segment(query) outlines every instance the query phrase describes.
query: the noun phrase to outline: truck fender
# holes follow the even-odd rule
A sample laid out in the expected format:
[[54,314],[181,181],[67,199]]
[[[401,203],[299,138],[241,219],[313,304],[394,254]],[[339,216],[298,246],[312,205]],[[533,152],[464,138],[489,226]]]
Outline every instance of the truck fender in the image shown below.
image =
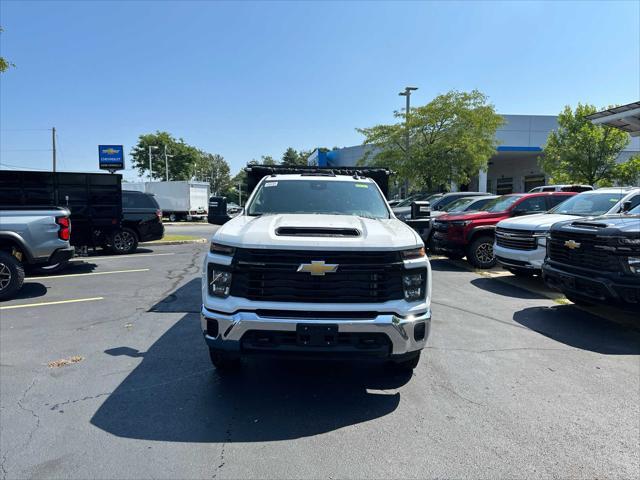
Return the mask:
[[469,242],[476,236],[479,234],[488,233],[493,235],[495,231],[495,225],[484,225],[486,226],[481,226],[475,227],[468,232],[466,236],[466,241]]
[[33,256],[31,252],[24,241],[17,233],[8,231],[0,232],[0,248],[7,244],[16,247],[24,256],[23,263],[31,263],[33,260]]

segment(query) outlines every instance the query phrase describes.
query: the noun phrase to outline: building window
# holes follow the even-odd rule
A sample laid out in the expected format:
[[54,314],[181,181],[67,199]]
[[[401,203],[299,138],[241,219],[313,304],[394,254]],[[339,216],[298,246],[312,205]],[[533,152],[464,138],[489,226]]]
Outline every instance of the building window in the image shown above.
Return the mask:
[[501,195],[513,193],[513,178],[509,177],[510,178],[501,178],[497,179],[496,194]]
[[546,182],[545,181],[545,175],[531,175],[524,178],[524,192],[528,192],[534,188],[544,186]]

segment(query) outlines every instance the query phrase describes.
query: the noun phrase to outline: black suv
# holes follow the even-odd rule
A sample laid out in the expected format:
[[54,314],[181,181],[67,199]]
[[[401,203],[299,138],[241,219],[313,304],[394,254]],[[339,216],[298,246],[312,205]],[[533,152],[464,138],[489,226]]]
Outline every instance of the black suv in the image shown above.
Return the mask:
[[587,220],[576,220],[558,223],[552,226],[547,243],[547,257],[543,266],[543,277],[548,285],[564,292],[568,299],[577,304],[587,304],[600,303],[615,304],[640,310],[640,206],[627,214],[598,217]]
[[164,234],[164,227],[162,223],[162,212],[153,195],[141,192],[122,190],[122,228],[111,235],[107,246],[113,252],[119,254],[127,254],[135,252],[139,242],[145,242],[162,239]]

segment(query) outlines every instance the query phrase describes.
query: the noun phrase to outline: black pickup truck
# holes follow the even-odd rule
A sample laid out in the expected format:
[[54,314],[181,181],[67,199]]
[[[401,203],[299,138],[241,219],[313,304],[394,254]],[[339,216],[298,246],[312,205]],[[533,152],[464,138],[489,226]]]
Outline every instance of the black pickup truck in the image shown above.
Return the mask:
[[640,311],[640,206],[625,214],[599,217],[587,220],[576,220],[558,223],[552,226],[547,243],[547,257],[543,266],[543,278],[548,285],[565,293],[568,299],[577,304],[592,304],[597,303],[614,304]]

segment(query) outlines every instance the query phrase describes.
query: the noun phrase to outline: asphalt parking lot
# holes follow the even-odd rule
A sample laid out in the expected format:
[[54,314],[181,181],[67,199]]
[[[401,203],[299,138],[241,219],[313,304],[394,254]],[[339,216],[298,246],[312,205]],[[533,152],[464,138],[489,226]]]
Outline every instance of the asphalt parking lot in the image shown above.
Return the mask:
[[199,271],[206,244],[143,247],[132,256],[98,256],[80,260],[58,276],[29,278],[18,299],[0,304],[0,475],[4,478],[522,478],[638,478],[640,471],[640,331],[551,299],[533,289],[524,290],[500,279],[481,275],[443,259],[433,259],[433,326],[428,346],[413,376],[394,375],[381,365],[326,362],[295,362],[249,359],[238,376],[222,377],[211,367],[199,327]]

